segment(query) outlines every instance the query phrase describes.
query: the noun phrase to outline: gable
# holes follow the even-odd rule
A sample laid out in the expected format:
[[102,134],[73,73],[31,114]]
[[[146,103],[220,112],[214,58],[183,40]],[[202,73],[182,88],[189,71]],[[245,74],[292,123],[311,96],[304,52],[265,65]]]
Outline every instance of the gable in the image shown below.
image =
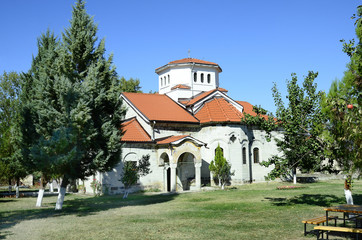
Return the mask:
[[166,95],[156,94],[132,93],[122,93],[121,97],[122,96],[127,103],[149,123],[155,121],[169,122],[188,123],[200,123],[194,116],[181,106]]

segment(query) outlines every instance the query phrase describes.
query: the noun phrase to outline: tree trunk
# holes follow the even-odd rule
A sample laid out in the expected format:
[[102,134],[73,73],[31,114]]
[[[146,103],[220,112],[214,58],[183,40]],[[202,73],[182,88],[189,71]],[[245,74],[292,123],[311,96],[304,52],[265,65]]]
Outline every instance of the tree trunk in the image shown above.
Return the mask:
[[52,194],[54,191],[53,181],[52,179],[49,183],[49,190]]
[[20,180],[21,179],[17,178],[16,185],[16,198],[19,198],[20,193],[19,195],[19,188]]
[[38,194],[36,205],[36,207],[42,207],[42,203],[44,194],[44,184],[45,186],[44,179],[44,178],[45,177],[41,176],[40,188]]
[[9,186],[8,187],[9,193],[11,193],[12,189],[12,187],[11,178],[8,179]]
[[293,184],[297,184],[297,178],[296,173],[296,169],[293,169]]
[[66,191],[66,188],[69,182],[68,178],[64,176],[61,184],[60,189],[58,196],[57,202],[56,203],[55,210],[62,210],[62,208],[63,204]]
[[123,196],[123,199],[126,199],[128,197],[128,193],[129,193],[127,188]]

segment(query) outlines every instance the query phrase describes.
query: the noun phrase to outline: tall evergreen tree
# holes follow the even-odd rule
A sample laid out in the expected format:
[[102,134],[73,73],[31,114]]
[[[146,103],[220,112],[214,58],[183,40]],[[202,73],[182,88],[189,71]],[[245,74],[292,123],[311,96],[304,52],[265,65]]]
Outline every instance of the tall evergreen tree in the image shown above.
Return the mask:
[[[69,27],[62,36],[61,44],[48,53],[47,58],[56,57],[50,66],[41,62],[43,58],[35,58],[33,62],[36,67],[32,68],[32,74],[28,74],[27,85],[32,86],[24,95],[30,99],[28,110],[24,112],[25,116],[29,115],[28,121],[24,121],[24,130],[33,133],[34,138],[30,139],[31,143],[28,148],[28,157],[36,164],[43,160],[49,164],[50,173],[62,176],[61,188],[56,205],[56,209],[61,209],[64,199],[65,189],[70,180],[83,179],[94,174],[98,171],[109,171],[120,161],[121,149],[120,139],[121,135],[120,125],[124,115],[119,96],[119,86],[115,69],[112,63],[112,55],[107,59],[105,55],[104,39],[97,46],[97,28],[92,19],[86,12],[84,2],[79,0],[73,8],[72,17]],[[34,69],[45,69],[49,67],[48,71],[37,73]]]
[[16,180],[16,196],[19,197],[19,188],[20,178],[25,177],[27,173],[21,161],[22,156],[21,151],[19,135],[20,113],[20,102],[19,97],[21,89],[21,77],[15,72],[11,72],[7,73],[5,72],[0,77],[0,176],[1,180],[7,180],[9,183],[9,189],[11,184],[11,180]]
[[59,126],[59,122],[55,120],[62,117],[61,106],[58,101],[59,93],[53,88],[59,77],[58,71],[59,67],[58,61],[59,57],[59,42],[52,32],[48,31],[40,36],[37,41],[38,51],[37,55],[33,59],[31,68],[28,73],[23,74],[23,82],[21,98],[22,106],[22,137],[24,164],[30,172],[41,172],[41,178],[40,187],[36,206],[40,207],[42,204],[42,199],[44,192],[44,188],[46,183],[50,178],[54,169],[54,159],[49,156],[45,142],[51,139],[55,131]]

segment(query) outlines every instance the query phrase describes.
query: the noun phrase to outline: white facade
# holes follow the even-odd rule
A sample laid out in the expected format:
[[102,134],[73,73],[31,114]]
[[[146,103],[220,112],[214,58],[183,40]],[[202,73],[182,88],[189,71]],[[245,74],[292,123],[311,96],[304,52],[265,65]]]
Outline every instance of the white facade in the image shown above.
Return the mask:
[[[135,189],[146,189],[151,188],[163,191],[180,191],[196,189],[197,190],[206,185],[214,185],[212,175],[209,170],[209,166],[215,155],[215,150],[218,145],[223,149],[224,156],[231,166],[235,174],[230,180],[230,184],[240,184],[264,181],[266,176],[271,169],[261,166],[260,162],[265,161],[273,155],[278,154],[275,141],[266,142],[265,132],[252,127],[243,125],[239,122],[224,122],[192,123],[157,121],[152,121],[123,95],[124,104],[127,109],[126,119],[136,118],[138,123],[151,138],[149,142],[125,142],[122,152],[122,158],[119,163],[112,171],[94,176],[103,184],[103,190],[111,194],[124,192],[123,184],[119,180],[122,172],[123,162],[128,161],[137,161],[144,155],[150,155],[151,173],[141,178]],[[159,88],[159,93],[167,95],[175,101],[187,98],[191,99],[201,92],[206,92],[219,87],[219,73],[222,69],[217,65],[190,63],[169,64],[157,69]],[[237,111],[243,112],[244,108],[235,101],[216,89],[216,90],[190,107],[183,107],[193,114],[214,98],[223,98]],[[171,136],[182,137],[163,144],[159,139],[165,139]],[[180,84],[191,87],[171,89]],[[283,137],[279,132],[273,132],[273,137]],[[194,73],[198,75],[194,82]],[[210,83],[206,80],[210,74]],[[200,81],[203,74],[203,82]],[[88,188],[86,192],[92,192]],[[90,186],[88,181],[86,187]]]
[[[221,72],[221,68],[215,65],[191,62],[186,63],[168,64],[160,68],[156,69],[156,73],[160,76],[158,78],[159,90],[159,94],[166,94],[176,101],[182,98],[191,98],[198,94],[202,92],[208,91],[219,87],[219,72]],[[177,88],[173,88],[178,85],[182,85],[190,87],[188,90]]]

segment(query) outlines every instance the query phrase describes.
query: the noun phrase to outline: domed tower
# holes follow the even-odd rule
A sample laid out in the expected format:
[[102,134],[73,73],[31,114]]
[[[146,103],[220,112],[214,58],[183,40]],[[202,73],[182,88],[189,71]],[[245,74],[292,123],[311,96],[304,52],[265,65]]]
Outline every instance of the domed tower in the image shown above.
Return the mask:
[[219,73],[223,71],[218,64],[212,62],[191,58],[185,58],[180,60],[172,61],[165,65],[156,69],[155,72],[159,75],[158,79],[159,87],[159,94],[166,94],[174,100],[178,102],[178,99],[192,98],[196,95],[202,92],[211,90],[219,87]]

